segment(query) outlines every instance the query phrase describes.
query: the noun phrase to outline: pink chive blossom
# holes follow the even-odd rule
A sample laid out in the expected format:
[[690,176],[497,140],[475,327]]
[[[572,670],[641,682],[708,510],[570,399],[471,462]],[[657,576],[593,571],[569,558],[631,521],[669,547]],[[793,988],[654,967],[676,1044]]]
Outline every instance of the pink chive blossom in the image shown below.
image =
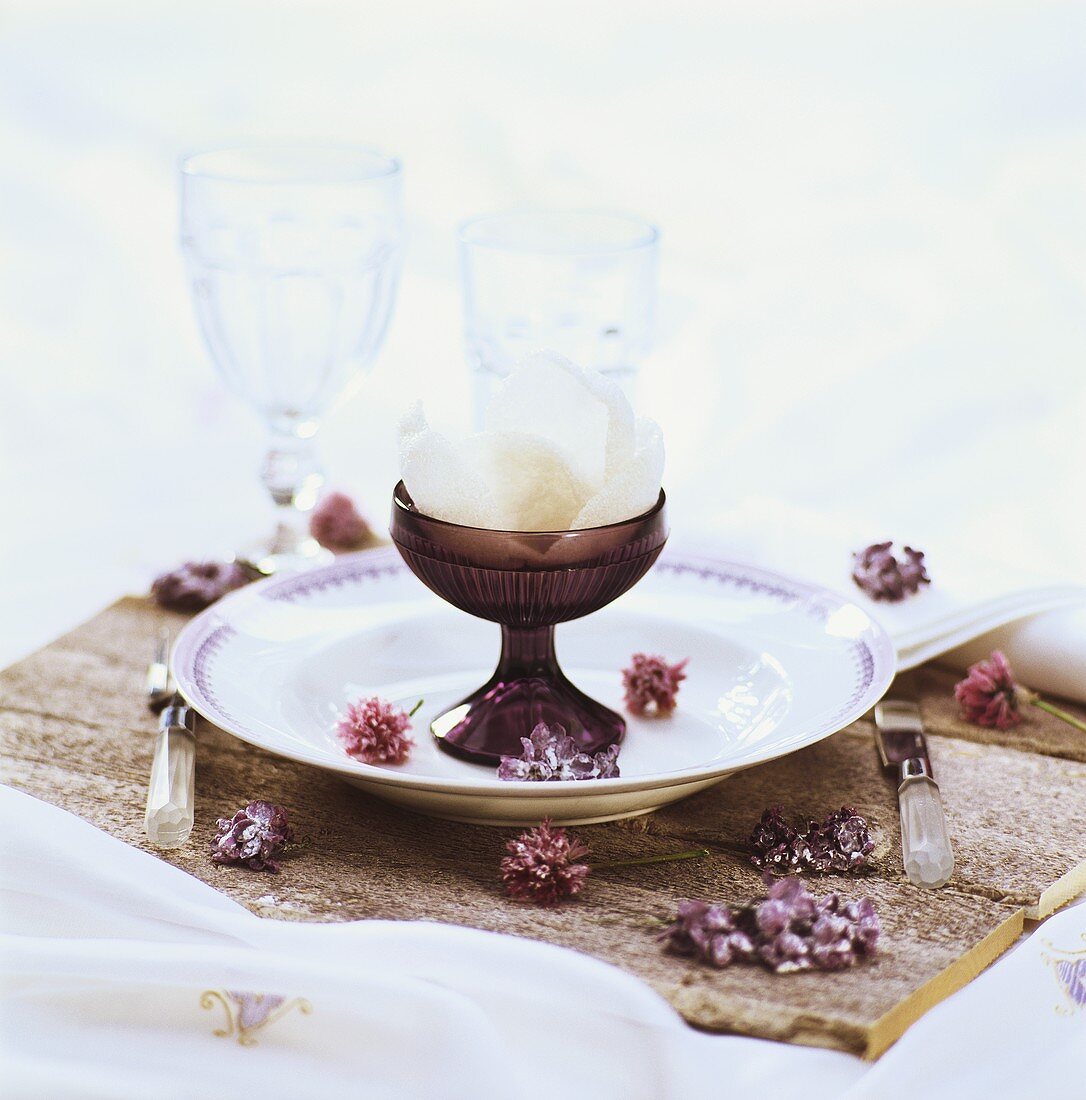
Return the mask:
[[904,545],[900,559],[892,553],[893,542],[889,541],[869,546],[853,555],[853,567],[852,576],[855,582],[868,596],[877,601],[898,602],[918,592],[920,586],[931,583],[924,564],[924,553]]
[[212,844],[212,861],[225,864],[242,864],[256,871],[279,872],[280,866],[277,856],[294,837],[293,828],[289,825],[287,810],[265,800],[252,801],[243,809],[236,812],[232,819],[218,819],[217,824],[217,835]]
[[654,715],[658,717],[669,715],[674,711],[680,683],[686,678],[685,670],[689,657],[672,666],[662,656],[637,653],[632,656],[631,666],[622,672],[626,707],[632,713],[639,716]]
[[554,906],[564,899],[576,895],[582,888],[590,872],[588,864],[580,861],[588,854],[588,849],[577,837],[567,835],[565,828],[551,826],[549,819],[506,843],[507,855],[501,860],[500,873],[507,895],[515,899],[529,901],[542,906]]
[[375,696],[359,700],[348,706],[345,714],[336,727],[337,736],[350,756],[368,764],[403,764],[408,760],[415,743],[407,732],[411,727],[410,719],[422,701],[409,713]]
[[960,705],[963,717],[968,721],[985,727],[1005,730],[1017,724],[1022,718],[1019,708],[1019,689],[1008,661],[1001,651],[995,649],[987,660],[983,660],[969,667],[966,677],[954,687],[955,696]]
[[352,499],[343,492],[333,491],[324,495],[311,514],[309,527],[311,535],[321,546],[334,552],[345,552],[362,548],[369,540],[372,534],[369,524],[358,511]]
[[254,579],[253,575],[237,562],[208,561],[204,562],[186,562],[172,571],[158,576],[151,586],[152,599],[162,608],[178,612],[193,613],[204,609],[228,593],[249,583]]

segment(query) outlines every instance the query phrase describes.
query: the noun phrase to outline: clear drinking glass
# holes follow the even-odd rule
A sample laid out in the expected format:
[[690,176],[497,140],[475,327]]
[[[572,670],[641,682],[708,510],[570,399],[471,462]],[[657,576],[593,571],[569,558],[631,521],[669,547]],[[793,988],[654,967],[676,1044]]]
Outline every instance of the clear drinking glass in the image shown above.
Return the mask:
[[485,215],[464,223],[458,237],[467,348],[474,376],[475,415],[478,422],[495,383],[525,354],[544,347],[558,351],[582,366],[596,368],[620,383],[629,395],[637,369],[650,346],[657,286],[658,230],[646,221],[620,213],[589,211],[533,210]]
[[181,236],[200,325],[213,360],[228,385],[263,417],[271,437],[260,475],[275,505],[276,525],[271,539],[239,553],[267,571],[304,567],[321,559],[324,554],[308,534],[308,516],[324,480],[313,437],[328,406],[371,364],[383,340],[394,303],[403,239],[401,165],[396,158],[356,146],[279,145],[228,149],[200,153],[186,159],[181,165]]

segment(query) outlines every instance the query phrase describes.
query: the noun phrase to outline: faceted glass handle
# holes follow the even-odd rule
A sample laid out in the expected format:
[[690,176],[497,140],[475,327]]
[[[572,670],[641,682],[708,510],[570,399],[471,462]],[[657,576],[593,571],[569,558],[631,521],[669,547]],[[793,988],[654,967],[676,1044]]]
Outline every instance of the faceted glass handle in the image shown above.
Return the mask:
[[950,878],[954,868],[954,858],[947,830],[941,797],[937,784],[929,778],[921,776],[906,780],[899,789],[899,798],[904,868],[909,879],[915,885],[932,888],[942,887]]
[[182,726],[172,726],[160,732],[156,740],[147,801],[145,824],[147,836],[154,845],[163,848],[181,847],[188,839],[194,823],[194,771],[196,747],[194,735]]

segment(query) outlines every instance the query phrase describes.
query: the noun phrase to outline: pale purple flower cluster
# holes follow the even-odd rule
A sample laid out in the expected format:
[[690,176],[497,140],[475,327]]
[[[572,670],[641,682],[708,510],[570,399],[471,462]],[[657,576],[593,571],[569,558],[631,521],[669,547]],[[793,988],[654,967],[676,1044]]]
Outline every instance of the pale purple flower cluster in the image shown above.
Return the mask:
[[263,800],[250,802],[243,810],[238,810],[232,819],[218,819],[218,833],[212,844],[212,860],[224,864],[244,864],[253,870],[277,873],[280,867],[277,857],[294,837],[293,828],[289,825],[287,812],[284,808]]
[[798,830],[785,820],[782,807],[774,806],[764,811],[749,840],[753,865],[777,875],[784,875],[805,870],[821,873],[846,873],[856,871],[863,865],[874,846],[866,820],[852,808],[846,806],[831,814],[821,824],[811,820]]
[[619,746],[615,745],[594,754],[582,752],[561,725],[550,726],[540,721],[532,731],[530,737],[520,738],[523,749],[521,757],[502,756],[497,773],[499,779],[517,781],[550,781],[618,778],[620,774],[618,763]]
[[918,591],[921,585],[931,584],[924,563],[924,553],[904,545],[900,560],[892,553],[893,541],[888,541],[869,546],[854,555],[852,576],[857,585],[875,601],[899,602]]
[[189,613],[200,611],[209,606],[226,594],[249,583],[254,579],[254,575],[237,562],[208,561],[204,562],[186,562],[171,572],[158,576],[151,586],[151,595],[158,605],[168,610]]
[[698,957],[717,967],[724,967],[735,961],[753,961],[756,951],[754,941],[748,933],[737,927],[734,912],[730,907],[700,900],[688,899],[679,902],[675,920],[659,937],[667,942],[667,948],[676,954]]
[[579,839],[566,833],[565,829],[551,825],[548,819],[505,844],[507,855],[501,860],[500,872],[507,894],[511,897],[544,906],[552,906],[580,891],[590,873],[590,866],[582,861],[589,850]]
[[876,953],[880,924],[870,898],[847,902],[835,891],[819,901],[799,878],[788,878],[768,882],[767,895],[744,907],[732,907],[693,900],[681,901],[674,921],[659,937],[673,953],[694,957],[720,968],[735,962],[758,963],[780,974],[814,969],[835,970],[846,968]]

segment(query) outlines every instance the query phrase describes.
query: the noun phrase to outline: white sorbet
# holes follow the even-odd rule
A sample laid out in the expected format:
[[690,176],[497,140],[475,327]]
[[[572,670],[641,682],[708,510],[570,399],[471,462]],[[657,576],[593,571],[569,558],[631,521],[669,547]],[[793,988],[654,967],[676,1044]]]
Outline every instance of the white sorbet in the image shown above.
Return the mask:
[[648,511],[658,500],[664,464],[663,436],[656,422],[636,416],[619,386],[597,372],[580,368],[558,354],[544,351],[525,358],[500,385],[486,410],[485,431],[460,439],[452,439],[429,427],[420,402],[405,416],[400,425],[401,477],[417,508],[424,514],[463,525],[501,530],[555,531],[596,527],[629,519]]

